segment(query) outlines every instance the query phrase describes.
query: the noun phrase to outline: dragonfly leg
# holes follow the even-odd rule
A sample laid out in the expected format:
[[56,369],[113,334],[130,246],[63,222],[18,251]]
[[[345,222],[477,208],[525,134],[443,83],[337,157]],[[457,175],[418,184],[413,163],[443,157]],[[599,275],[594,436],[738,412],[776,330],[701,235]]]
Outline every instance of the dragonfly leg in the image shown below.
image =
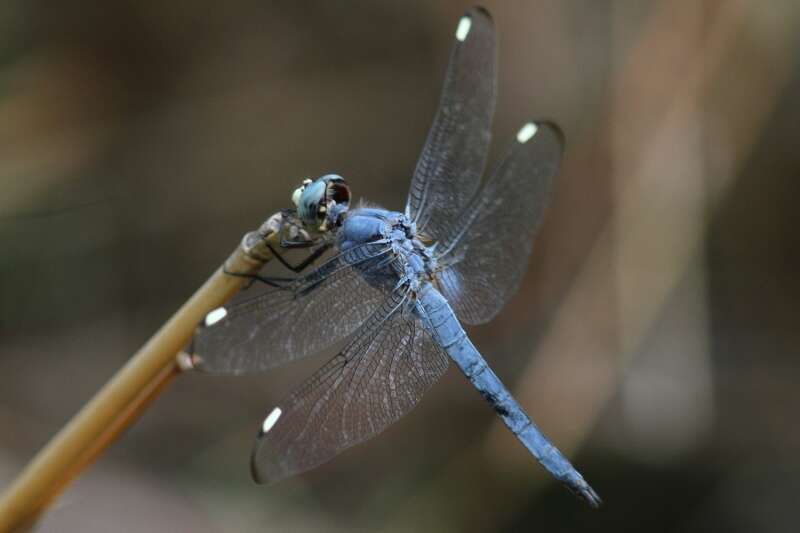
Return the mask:
[[281,248],[291,249],[298,248],[308,248],[314,245],[316,241],[308,239],[296,240],[292,239],[288,239],[282,235],[280,243]]
[[267,246],[277,260],[286,268],[298,274],[318,259],[323,253],[329,249],[331,245],[328,242],[318,247],[301,262],[296,265],[292,265],[286,261],[284,257],[274,248],[269,243]]
[[246,278],[250,280],[245,289],[249,288],[254,282],[258,281],[275,288],[286,288],[286,283],[294,281],[290,278],[270,277],[262,276],[258,274],[253,274],[229,271],[226,266],[223,266],[223,272],[228,275],[238,277]]

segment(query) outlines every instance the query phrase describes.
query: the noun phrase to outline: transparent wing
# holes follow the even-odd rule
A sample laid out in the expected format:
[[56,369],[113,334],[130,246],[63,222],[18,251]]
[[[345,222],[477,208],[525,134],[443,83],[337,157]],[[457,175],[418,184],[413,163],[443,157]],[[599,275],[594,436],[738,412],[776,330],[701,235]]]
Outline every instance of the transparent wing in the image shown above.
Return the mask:
[[489,181],[465,213],[464,226],[449,238],[439,243],[437,249],[444,267],[437,277],[440,288],[462,322],[469,324],[479,324],[491,320],[515,291],[526,269],[535,234],[543,217],[550,193],[553,180],[558,171],[563,151],[563,136],[559,128],[551,123],[527,123],[517,134],[517,138]]
[[193,349],[199,357],[198,369],[209,372],[239,374],[264,371],[290,361],[314,354],[353,333],[375,310],[393,287],[388,281],[385,288],[378,282],[394,257],[385,245],[368,243],[350,249],[330,259],[314,271],[293,281],[287,287],[273,290],[225,309],[225,317],[209,326],[200,327],[195,335]]
[[371,438],[412,409],[421,398],[424,392],[443,375],[448,365],[447,357],[429,336],[411,310],[411,305],[406,296],[393,293],[371,317],[351,344],[319,370],[271,412],[265,420],[252,455],[252,470],[254,479],[259,482],[275,481],[310,469],[327,461],[346,448]]
[[457,226],[465,208],[477,190],[485,166],[490,139],[490,130],[495,101],[496,83],[496,53],[494,28],[489,14],[483,8],[471,8],[460,20],[443,87],[438,110],[414,172],[407,202],[406,212],[416,223],[419,231],[437,239],[449,234]]

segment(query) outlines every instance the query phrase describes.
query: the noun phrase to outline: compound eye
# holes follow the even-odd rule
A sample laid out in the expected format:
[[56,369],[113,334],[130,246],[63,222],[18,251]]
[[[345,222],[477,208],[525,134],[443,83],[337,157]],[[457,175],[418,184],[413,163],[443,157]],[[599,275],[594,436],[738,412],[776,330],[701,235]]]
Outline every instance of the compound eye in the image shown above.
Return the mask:
[[321,205],[325,205],[325,183],[318,180],[309,184],[302,189],[298,202],[297,209],[300,217],[305,223],[312,224],[318,223],[320,215],[319,209]]
[[299,204],[304,188],[305,187],[300,187],[296,189],[295,189],[291,197],[291,199],[293,203],[296,207],[300,205]]
[[333,174],[324,176],[322,179],[326,181],[326,199],[329,203],[332,201],[339,205],[348,205],[350,201],[350,190],[345,180],[340,176]]

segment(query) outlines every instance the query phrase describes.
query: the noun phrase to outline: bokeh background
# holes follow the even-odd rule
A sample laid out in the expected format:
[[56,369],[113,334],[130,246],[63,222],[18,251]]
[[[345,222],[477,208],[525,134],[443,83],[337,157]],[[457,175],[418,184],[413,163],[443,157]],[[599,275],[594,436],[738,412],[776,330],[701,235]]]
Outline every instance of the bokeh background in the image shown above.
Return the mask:
[[[43,532],[456,531],[796,531],[800,523],[799,246],[800,3],[794,0],[566,1],[487,1],[499,34],[499,86],[494,155],[528,117],[550,117],[562,126],[569,142],[558,186],[519,294],[493,323],[468,332],[526,409],[601,494],[607,505],[593,512],[547,478],[454,367],[409,416],[372,441],[307,474],[268,488],[252,484],[247,465],[253,437],[268,408],[326,359],[320,358],[251,378],[183,375],[103,458],[65,493],[39,526]],[[435,110],[454,29],[467,2],[78,1],[66,3],[8,0],[0,3],[0,484],[4,485],[219,264],[243,235],[287,202],[300,179],[337,171],[348,179],[357,196],[401,209],[414,165]]]

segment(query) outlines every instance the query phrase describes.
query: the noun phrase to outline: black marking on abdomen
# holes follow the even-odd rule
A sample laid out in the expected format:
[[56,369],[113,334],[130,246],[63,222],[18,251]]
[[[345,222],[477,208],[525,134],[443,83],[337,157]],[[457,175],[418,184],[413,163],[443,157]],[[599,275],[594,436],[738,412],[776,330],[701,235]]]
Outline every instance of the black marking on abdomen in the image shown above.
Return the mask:
[[497,396],[489,391],[481,390],[480,392],[483,397],[499,415],[504,417],[510,414],[506,407],[499,403]]

